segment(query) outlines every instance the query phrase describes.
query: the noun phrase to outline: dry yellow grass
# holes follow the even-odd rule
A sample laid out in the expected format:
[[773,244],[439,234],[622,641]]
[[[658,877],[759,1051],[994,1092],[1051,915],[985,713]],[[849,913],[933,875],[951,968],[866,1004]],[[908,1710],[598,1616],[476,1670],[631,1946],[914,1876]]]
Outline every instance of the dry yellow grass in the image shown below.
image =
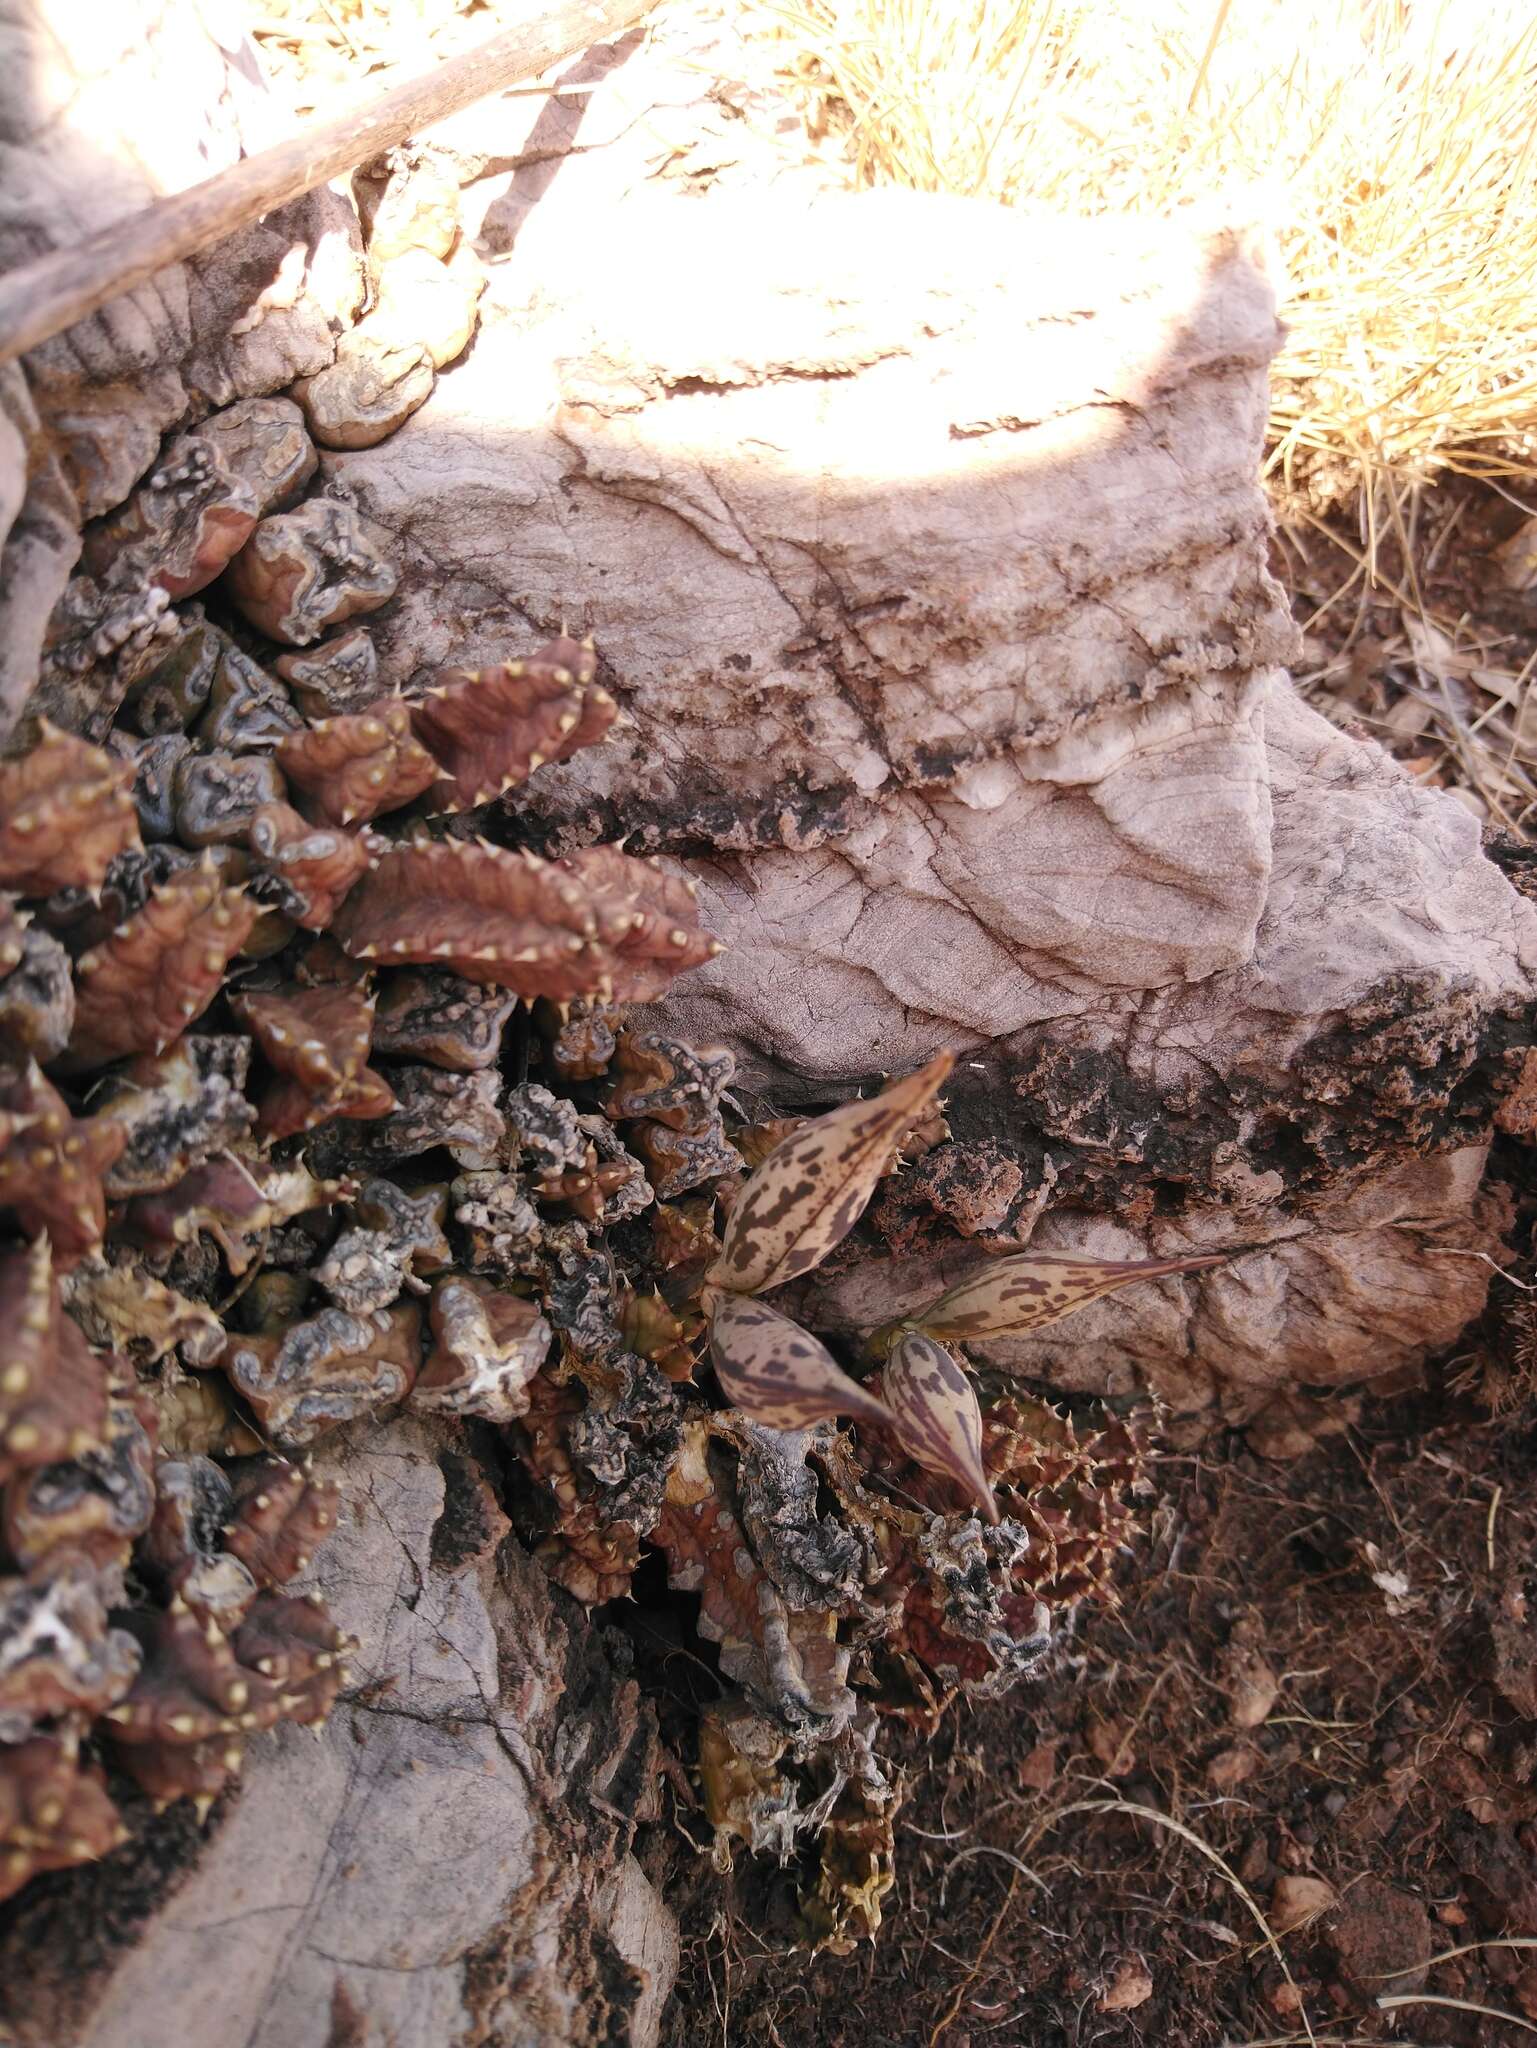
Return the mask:
[[809,88],[813,122],[845,133],[857,177],[1071,211],[1169,212],[1223,198],[1270,227],[1281,259],[1283,311],[1291,332],[1274,381],[1271,469],[1313,501],[1357,506],[1365,555],[1375,569],[1383,537],[1405,528],[1417,490],[1449,471],[1475,475],[1515,492],[1537,479],[1537,10],[1526,0],[1023,0],[748,0],[748,14],[775,34],[781,59]]

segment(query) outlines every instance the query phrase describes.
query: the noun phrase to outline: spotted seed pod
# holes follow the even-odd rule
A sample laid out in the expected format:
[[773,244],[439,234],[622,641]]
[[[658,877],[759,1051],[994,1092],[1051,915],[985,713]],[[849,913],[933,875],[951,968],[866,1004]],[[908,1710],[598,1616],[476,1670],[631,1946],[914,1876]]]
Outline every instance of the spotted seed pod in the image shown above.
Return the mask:
[[976,1392],[968,1375],[947,1348],[919,1331],[909,1330],[896,1341],[885,1362],[882,1385],[895,1433],[908,1454],[927,1469],[948,1476],[973,1496],[989,1522],[997,1525],[999,1514],[982,1455],[982,1420]]
[[954,1061],[951,1054],[942,1052],[916,1073],[888,1085],[876,1098],[849,1102],[800,1128],[776,1147],[753,1173],[732,1209],[721,1254],[705,1276],[709,1285],[739,1293],[758,1293],[798,1278],[821,1263],[851,1229],[867,1205],[896,1145],[934,1100]]
[[1103,1295],[1139,1281],[1198,1271],[1226,1263],[1229,1253],[1214,1253],[1126,1262],[1086,1259],[1046,1252],[1027,1252],[996,1261],[953,1288],[909,1320],[936,1338],[969,1342],[1020,1333],[1050,1323]]
[[844,1372],[820,1340],[764,1303],[729,1294],[717,1299],[711,1318],[709,1355],[724,1396],[753,1420],[771,1429],[800,1430],[826,1418],[841,1415],[890,1426],[893,1420],[883,1403]]

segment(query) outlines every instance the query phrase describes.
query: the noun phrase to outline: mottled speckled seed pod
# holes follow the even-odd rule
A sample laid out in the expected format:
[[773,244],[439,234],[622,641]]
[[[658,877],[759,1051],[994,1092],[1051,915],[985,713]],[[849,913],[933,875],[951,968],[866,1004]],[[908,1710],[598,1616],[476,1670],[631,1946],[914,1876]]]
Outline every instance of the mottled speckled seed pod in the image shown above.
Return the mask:
[[813,1269],[837,1246],[859,1218],[902,1138],[935,1098],[954,1061],[943,1052],[916,1073],[891,1084],[874,1098],[849,1102],[800,1128],[776,1147],[751,1176],[732,1208],[721,1253],[705,1278],[715,1287],[751,1295],[785,1284]]
[[951,1289],[910,1320],[936,1338],[968,1342],[1023,1332],[1059,1319],[1096,1298],[1136,1282],[1206,1269],[1226,1262],[1231,1254],[1219,1253],[1126,1262],[1093,1260],[1046,1252],[1027,1252],[996,1261]]
[[919,1330],[908,1330],[894,1344],[883,1369],[883,1390],[897,1437],[910,1456],[927,1469],[949,1477],[971,1494],[989,1522],[996,1524],[1000,1519],[982,1456],[982,1418],[975,1390],[963,1367],[945,1347]]
[[764,1303],[728,1294],[717,1298],[710,1321],[710,1356],[723,1395],[753,1420],[771,1429],[798,1430],[830,1417],[843,1416],[890,1425],[892,1419],[883,1403],[845,1373],[818,1339]]

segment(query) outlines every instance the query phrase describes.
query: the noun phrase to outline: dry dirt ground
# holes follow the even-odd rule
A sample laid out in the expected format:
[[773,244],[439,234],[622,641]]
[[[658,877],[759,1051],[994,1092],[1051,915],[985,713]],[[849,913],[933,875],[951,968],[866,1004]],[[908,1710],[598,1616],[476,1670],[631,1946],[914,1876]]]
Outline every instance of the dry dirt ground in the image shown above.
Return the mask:
[[[1360,568],[1363,542],[1359,517],[1316,516],[1297,497],[1276,499],[1279,527],[1273,553],[1273,570],[1289,593],[1305,640],[1297,684],[1320,712],[1384,745],[1416,780],[1453,790],[1481,822],[1523,843],[1537,836],[1537,513],[1501,490],[1452,478],[1423,494],[1402,537],[1391,532],[1378,551],[1376,584],[1369,591]],[[1522,573],[1530,579],[1525,589],[1511,587]]]
[[[1126,1565],[1118,1608],[1089,1614],[1045,1680],[989,1707],[953,1710],[932,1737],[902,1730],[896,1745],[911,1777],[897,1832],[899,1877],[878,1942],[843,1958],[795,1947],[795,1873],[743,1863],[723,1882],[693,1845],[708,1831],[679,1790],[647,1847],[651,1870],[686,1928],[685,1972],[673,2010],[668,2048],[714,2042],[805,2048],[1153,2043],[1193,2047],[1393,2040],[1469,2048],[1514,2048],[1537,2030],[1537,1591],[1531,1373],[1537,1358],[1537,1312],[1515,1286],[1497,1282],[1497,1304],[1454,1361],[1393,1401],[1372,1403],[1312,1454],[1284,1467],[1260,1460],[1233,1436],[1161,1459],[1147,1540]],[[642,1602],[626,1622],[678,1750],[713,1681],[686,1614]],[[1520,1188],[1518,1271],[1526,1267],[1537,1194],[1530,1153],[1513,1149],[1502,1165]]]

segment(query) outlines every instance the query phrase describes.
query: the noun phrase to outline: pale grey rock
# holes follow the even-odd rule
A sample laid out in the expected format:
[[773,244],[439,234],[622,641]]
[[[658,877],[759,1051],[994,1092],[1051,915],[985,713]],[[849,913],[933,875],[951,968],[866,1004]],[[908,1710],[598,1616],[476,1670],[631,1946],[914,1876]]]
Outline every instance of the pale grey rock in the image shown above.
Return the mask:
[[[870,798],[949,782],[999,755],[1042,761],[1041,779],[1091,784],[1137,748],[1128,732],[1093,733],[1096,713],[1140,714],[1169,692],[1167,751],[1214,720],[1211,706],[1173,703],[1215,693],[1248,761],[1259,744],[1237,713],[1252,676],[1291,648],[1291,630],[1261,563],[1266,514],[1251,473],[1276,325],[1268,290],[1235,237],[1029,221],[957,201],[875,192],[792,201],[635,199],[622,230],[540,241],[546,258],[494,269],[480,342],[417,421],[378,449],[326,459],[330,479],[401,538],[408,588],[380,645],[388,678],[405,682],[456,651],[481,655],[528,621],[590,623],[630,702],[631,734],[539,784],[553,813],[607,801],[621,818],[665,836],[701,826],[726,843],[805,845],[847,828]],[[1182,795],[1220,813],[1219,763]]]
[[47,446],[24,369],[18,362],[0,366],[0,740],[8,731],[35,682],[49,618],[65,590],[80,553],[79,514],[57,455]]
[[1002,1148],[1020,1183],[1014,1216],[982,1243],[1095,1242],[1114,1218],[1133,1253],[1170,1229],[1187,1241],[1265,1246],[1160,1314],[1140,1295],[1042,1334],[1028,1368],[1069,1386],[1158,1384],[1176,1407],[1253,1414],[1276,1383],[1371,1379],[1450,1339],[1483,1298],[1499,1210],[1474,1198],[1489,1122],[1537,1000],[1537,913],[1483,856],[1474,820],[1299,704],[1284,673],[1296,636],[1266,565],[1269,522],[1256,477],[1276,327],[1268,284],[1243,234],[1193,225],[1050,221],[914,194],[640,193],[619,131],[550,180],[491,276],[477,348],[398,435],[371,451],[325,458],[329,486],[397,536],[401,594],[375,630],[384,678],[410,691],[440,662],[494,658],[566,623],[592,630],[628,717],[605,745],[536,775],[515,801],[558,848],[601,836],[690,856],[705,918],[729,949],[669,995],[668,1026],[738,1051],[747,1082],[782,1102],[826,1100],[948,1045],[959,1053],[957,1128]]
[[654,1781],[654,1737],[634,1685],[607,1663],[600,1642],[572,1638],[540,1569],[516,1549],[497,1561],[506,1525],[455,1435],[398,1422],[325,1449],[316,1461],[343,1486],[341,1523],[311,1576],[337,1621],[361,1640],[349,1688],[318,1741],[297,1728],[252,1740],[240,1796],[218,1809],[206,1839],[184,1838],[185,1863],[136,1928],[128,1905],[89,1961],[110,1966],[56,1987],[49,1954],[28,1958],[37,1978],[24,1990],[8,1953],[6,2017],[24,2048],[165,2048],[333,2048],[344,2039],[431,2045],[474,2040],[489,2048],[647,2048],[677,1966],[677,1928],[628,1850],[635,1798]]

